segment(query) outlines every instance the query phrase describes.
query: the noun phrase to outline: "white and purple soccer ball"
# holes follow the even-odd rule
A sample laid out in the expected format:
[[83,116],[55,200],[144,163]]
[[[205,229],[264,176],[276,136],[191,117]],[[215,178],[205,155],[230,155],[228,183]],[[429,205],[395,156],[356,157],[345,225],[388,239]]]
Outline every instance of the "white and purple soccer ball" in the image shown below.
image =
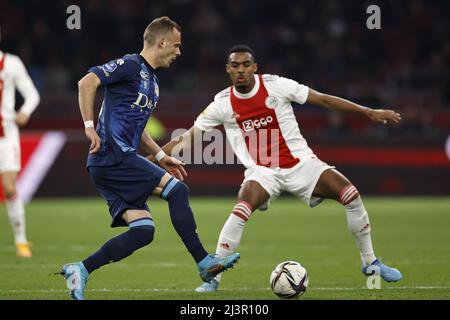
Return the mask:
[[289,299],[298,297],[304,294],[308,286],[309,282],[309,277],[307,271],[299,262],[293,261],[284,261],[277,265],[270,275],[270,286],[273,292],[279,297],[283,299]]

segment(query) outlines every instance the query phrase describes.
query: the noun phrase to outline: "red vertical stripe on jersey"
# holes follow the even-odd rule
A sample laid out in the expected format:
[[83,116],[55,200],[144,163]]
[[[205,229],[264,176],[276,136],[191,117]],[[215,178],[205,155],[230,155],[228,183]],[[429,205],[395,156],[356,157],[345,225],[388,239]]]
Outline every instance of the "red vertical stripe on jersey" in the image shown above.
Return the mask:
[[[255,163],[260,166],[271,167],[290,168],[296,165],[300,160],[292,155],[285,141],[280,128],[276,114],[274,109],[271,109],[266,106],[266,100],[269,95],[264,85],[263,80],[261,75],[259,75],[260,84],[258,92],[252,97],[247,99],[241,99],[235,96],[231,87],[230,99],[233,110],[236,116],[236,120],[244,137],[247,149]],[[275,143],[271,143],[273,138]]]
[[[2,104],[3,88],[4,82],[0,77],[0,137],[2,137],[4,136],[4,132],[2,114]],[[4,64],[6,55],[7,54],[3,53],[1,58],[0,59],[0,72],[1,74],[4,68]]]

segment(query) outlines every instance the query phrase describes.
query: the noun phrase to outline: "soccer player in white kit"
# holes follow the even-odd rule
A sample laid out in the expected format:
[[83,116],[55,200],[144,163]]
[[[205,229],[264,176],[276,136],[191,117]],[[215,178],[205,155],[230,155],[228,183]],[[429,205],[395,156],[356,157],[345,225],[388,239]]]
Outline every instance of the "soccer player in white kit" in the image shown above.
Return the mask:
[[[401,119],[400,115],[392,110],[370,109],[340,98],[320,93],[292,80],[274,75],[256,75],[257,67],[252,49],[244,45],[237,45],[230,50],[226,70],[230,77],[233,85],[217,94],[214,100],[196,120],[193,127],[183,135],[174,139],[162,148],[166,153],[171,154],[175,146],[179,149],[189,146],[196,137],[201,136],[201,131],[209,131],[220,125],[224,126],[228,140],[236,155],[246,168],[245,177],[238,194],[238,200],[220,234],[216,252],[220,256],[228,255],[236,249],[240,242],[245,224],[256,208],[267,209],[268,203],[285,191],[289,192],[302,200],[311,207],[318,205],[325,198],[334,199],[344,206],[350,231],[354,236],[361,255],[363,274],[370,274],[375,267],[379,268],[381,277],[386,281],[391,282],[399,281],[402,277],[399,271],[384,264],[375,256],[371,240],[369,219],[358,191],[352,183],[332,166],[321,161],[308,146],[299,129],[291,102],[301,104],[308,103],[334,110],[361,113],[376,122],[387,124],[388,120],[397,124]],[[211,281],[203,283],[195,290],[199,292],[216,291],[221,277],[217,277]]]
[[[18,127],[26,125],[31,114],[39,103],[40,97],[21,60],[18,56],[0,51],[0,171],[3,190],[8,214],[14,234],[16,247],[16,255],[19,257],[31,257],[32,255],[26,236],[24,204],[17,194],[16,185],[16,181],[17,175],[21,168],[21,163],[19,133]],[[16,88],[24,98],[24,103],[16,113],[15,107],[15,92]]]

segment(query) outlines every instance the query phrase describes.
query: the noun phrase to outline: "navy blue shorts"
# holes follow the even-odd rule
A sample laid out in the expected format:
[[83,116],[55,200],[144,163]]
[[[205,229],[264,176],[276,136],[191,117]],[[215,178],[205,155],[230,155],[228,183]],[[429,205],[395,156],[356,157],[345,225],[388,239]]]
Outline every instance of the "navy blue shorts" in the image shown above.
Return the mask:
[[124,212],[129,209],[134,209],[150,211],[146,203],[148,198],[159,184],[161,179],[167,172],[138,154],[131,154],[123,159],[118,165],[101,167],[99,166],[92,166],[88,168],[91,177],[97,189],[101,195],[107,202],[112,219],[111,227],[125,226],[127,225],[121,217]]

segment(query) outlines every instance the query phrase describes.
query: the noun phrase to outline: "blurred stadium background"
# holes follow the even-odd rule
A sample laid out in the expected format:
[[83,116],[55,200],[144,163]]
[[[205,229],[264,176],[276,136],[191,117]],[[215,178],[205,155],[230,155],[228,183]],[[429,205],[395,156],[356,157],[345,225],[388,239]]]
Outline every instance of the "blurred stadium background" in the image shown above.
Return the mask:
[[[345,172],[364,194],[410,195],[415,194],[450,194],[450,162],[444,146],[450,131],[450,43],[448,17],[449,4],[445,1],[375,1],[381,8],[383,29],[370,31],[366,27],[368,2],[316,1],[196,1],[189,0],[155,1],[58,1],[50,4],[32,0],[5,0],[0,13],[2,29],[2,50],[17,54],[22,58],[43,99],[23,132],[23,139],[29,139],[28,134],[57,130],[65,133],[65,144],[37,190],[35,197],[91,196],[96,194],[83,168],[87,149],[77,102],[77,82],[89,67],[140,49],[142,32],[152,18],[166,14],[179,22],[183,29],[182,56],[170,70],[158,70],[161,84],[161,99],[155,115],[164,125],[157,137],[161,143],[167,141],[175,128],[190,128],[194,119],[212,99],[215,93],[229,85],[224,66],[227,51],[234,43],[246,43],[254,48],[260,72],[284,75],[321,91],[341,96],[372,107],[391,107],[401,112],[404,120],[400,126],[388,127],[373,124],[361,116],[331,113],[311,106],[298,107],[297,114],[301,130],[311,146],[321,158]],[[198,165],[190,167],[188,182],[194,195],[232,195],[237,191],[243,172],[242,166],[213,166]],[[81,30],[67,30],[66,25],[66,9],[71,3],[81,7]],[[217,179],[210,180],[211,171]]]
[[[256,215],[240,250],[245,258],[236,271],[241,277],[228,277],[223,291],[206,298],[275,298],[268,290],[267,280],[273,266],[291,256],[304,258],[314,281],[306,298],[397,298],[449,298],[449,233],[450,155],[445,152],[446,143],[450,153],[450,58],[449,2],[432,0],[340,1],[335,0],[277,1],[111,0],[68,1],[2,0],[0,6],[1,50],[17,54],[21,57],[41,95],[41,102],[22,132],[22,151],[24,167],[19,183],[20,194],[36,199],[27,209],[28,228],[35,252],[32,262],[15,260],[5,209],[0,205],[0,270],[0,298],[66,298],[61,280],[46,277],[62,264],[90,253],[118,230],[108,230],[108,215],[84,168],[88,148],[78,107],[77,82],[90,67],[141,49],[143,30],[154,17],[168,15],[182,26],[182,55],[169,70],[157,70],[162,96],[154,116],[164,125],[153,127],[155,137],[162,144],[169,140],[174,129],[189,127],[217,92],[229,85],[224,66],[228,49],[236,43],[245,43],[254,48],[260,73],[276,73],[294,79],[320,91],[340,96],[374,108],[393,108],[402,113],[403,122],[397,126],[376,125],[361,116],[333,113],[307,105],[295,109],[301,131],[314,151],[325,161],[334,165],[353,181],[363,195],[396,196],[377,198],[366,197],[371,218],[378,227],[373,238],[386,256],[405,272],[405,281],[382,294],[374,294],[367,290],[352,291],[366,281],[354,276],[359,267],[356,250],[337,206],[329,201],[310,215],[304,210],[297,216],[300,203],[288,198],[274,203],[272,209],[276,214]],[[158,216],[158,242],[127,260],[98,274],[90,286],[89,298],[200,298],[188,289],[198,285],[196,277],[185,277],[186,270],[195,274],[194,266],[172,229],[167,215]],[[192,202],[201,234],[209,249],[214,249],[218,233],[234,201],[231,197],[206,199],[202,196],[235,196],[245,169],[239,165],[189,165],[188,183],[194,198]],[[368,31],[366,9],[371,3],[381,6],[381,30]],[[81,30],[68,30],[66,9],[71,3],[81,7]],[[151,207],[156,212],[167,212],[164,201],[155,200]],[[175,280],[159,277],[169,267]],[[98,111],[101,100],[99,93],[96,106]],[[261,245],[268,254],[261,257]],[[30,267],[38,271],[29,277]],[[267,237],[275,231],[280,237]],[[80,238],[79,225],[85,231]],[[330,257],[332,265],[323,260]],[[249,291],[232,289],[246,287]]]

